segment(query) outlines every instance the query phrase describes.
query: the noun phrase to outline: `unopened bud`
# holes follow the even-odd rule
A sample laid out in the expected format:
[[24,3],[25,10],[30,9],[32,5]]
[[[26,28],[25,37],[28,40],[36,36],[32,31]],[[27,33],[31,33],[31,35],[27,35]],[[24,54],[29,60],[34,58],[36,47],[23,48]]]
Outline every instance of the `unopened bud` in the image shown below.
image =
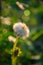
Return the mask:
[[12,36],[9,36],[8,39],[10,42],[14,42],[14,44],[16,40],[17,39]]

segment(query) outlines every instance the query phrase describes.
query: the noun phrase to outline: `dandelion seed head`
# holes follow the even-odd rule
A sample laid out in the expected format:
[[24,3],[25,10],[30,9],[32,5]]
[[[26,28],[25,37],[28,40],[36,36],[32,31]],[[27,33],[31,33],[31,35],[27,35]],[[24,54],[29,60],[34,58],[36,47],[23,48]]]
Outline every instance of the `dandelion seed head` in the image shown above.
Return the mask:
[[27,37],[29,37],[29,29],[25,23],[17,22],[19,23],[14,24],[13,27],[14,32],[19,36],[24,39]]

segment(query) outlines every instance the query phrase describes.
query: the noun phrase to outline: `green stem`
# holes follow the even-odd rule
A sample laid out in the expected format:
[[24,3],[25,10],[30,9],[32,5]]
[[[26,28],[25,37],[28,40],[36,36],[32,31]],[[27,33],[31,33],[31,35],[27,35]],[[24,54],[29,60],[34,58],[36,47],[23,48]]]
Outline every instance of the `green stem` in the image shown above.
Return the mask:
[[17,37],[15,42],[13,46],[12,53],[12,58],[11,56],[12,61],[12,65],[16,65],[16,61],[15,63],[16,59],[16,56],[15,58],[14,54],[18,41],[18,37]]

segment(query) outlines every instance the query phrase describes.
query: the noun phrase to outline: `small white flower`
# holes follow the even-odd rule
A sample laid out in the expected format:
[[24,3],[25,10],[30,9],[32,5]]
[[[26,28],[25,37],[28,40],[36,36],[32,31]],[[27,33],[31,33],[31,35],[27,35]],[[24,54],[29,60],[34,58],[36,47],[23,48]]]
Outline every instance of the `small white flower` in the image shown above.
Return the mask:
[[14,42],[15,43],[16,42],[16,38],[12,37],[14,36],[9,36],[8,39],[10,42]]
[[13,28],[14,32],[19,36],[24,39],[27,37],[29,37],[29,29],[26,25],[26,24],[19,22],[15,24],[14,23]]

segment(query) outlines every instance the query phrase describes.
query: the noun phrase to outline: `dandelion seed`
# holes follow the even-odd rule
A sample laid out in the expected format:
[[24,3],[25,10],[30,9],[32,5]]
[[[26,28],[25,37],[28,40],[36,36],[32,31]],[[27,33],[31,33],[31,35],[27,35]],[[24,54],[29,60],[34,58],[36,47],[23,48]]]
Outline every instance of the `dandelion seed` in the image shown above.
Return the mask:
[[29,29],[26,25],[26,24],[19,22],[15,24],[14,23],[13,28],[14,32],[19,36],[24,39],[27,37],[29,37]]
[[17,39],[12,36],[9,36],[8,39],[10,42],[14,42],[14,44],[16,40]]

